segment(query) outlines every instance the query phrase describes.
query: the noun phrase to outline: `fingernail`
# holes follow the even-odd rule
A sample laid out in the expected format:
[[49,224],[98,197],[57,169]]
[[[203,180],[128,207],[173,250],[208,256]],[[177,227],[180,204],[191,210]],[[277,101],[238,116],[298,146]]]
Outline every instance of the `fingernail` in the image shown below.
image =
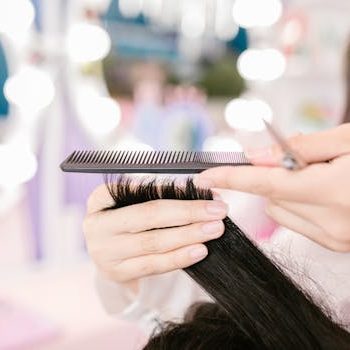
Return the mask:
[[218,235],[223,232],[223,222],[221,221],[215,221],[217,222],[208,223],[203,225],[202,228],[203,233],[204,233],[207,235]]
[[195,177],[194,175],[193,181],[194,185],[199,188],[208,188],[214,187],[214,184],[212,180],[204,178],[202,178],[198,175],[196,175]]
[[204,246],[200,247],[198,247],[191,249],[189,255],[190,253],[191,258],[195,261],[199,261],[203,259],[203,258],[207,256],[208,252],[207,248]]
[[224,202],[220,201],[212,201],[212,202],[207,204],[207,211],[209,214],[216,215],[222,215],[227,214],[228,210],[228,206]]
[[223,200],[220,194],[214,191],[212,191],[213,196],[213,200],[217,201],[221,201]]
[[248,158],[253,159],[268,158],[272,156],[272,151],[271,147],[265,147],[261,148],[249,148],[245,150],[245,153]]

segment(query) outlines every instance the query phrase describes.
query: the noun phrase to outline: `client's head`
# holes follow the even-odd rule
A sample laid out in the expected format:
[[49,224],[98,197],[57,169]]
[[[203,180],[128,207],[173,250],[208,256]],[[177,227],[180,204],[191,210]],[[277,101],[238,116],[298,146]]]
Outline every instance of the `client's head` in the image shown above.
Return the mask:
[[[243,349],[339,349],[350,349],[350,334],[332,318],[327,311],[316,304],[308,294],[303,291],[275,264],[261,252],[228,217],[224,219],[225,233],[218,239],[206,243],[209,253],[207,258],[184,270],[214,299],[213,303],[196,304],[190,308],[181,323],[168,323],[160,327],[145,347],[144,350]],[[108,181],[108,187],[115,202],[114,209],[147,201],[162,199],[200,200],[212,200],[211,190],[196,188],[190,179],[184,186],[176,186],[173,181],[165,181],[161,183],[154,181],[134,185],[126,178],[120,178],[115,181]]]

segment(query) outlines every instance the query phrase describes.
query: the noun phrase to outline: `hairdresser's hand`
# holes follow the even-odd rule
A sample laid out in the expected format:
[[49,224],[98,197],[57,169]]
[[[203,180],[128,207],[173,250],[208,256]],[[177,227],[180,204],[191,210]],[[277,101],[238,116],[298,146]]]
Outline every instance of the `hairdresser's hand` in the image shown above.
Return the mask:
[[[267,210],[268,215],[281,225],[307,236],[313,240],[330,249],[341,252],[350,252],[350,124],[345,124],[339,127],[310,135],[302,135],[291,138],[289,143],[308,163],[313,163],[302,170],[292,172],[279,167],[282,157],[282,153],[278,146],[249,152],[249,157],[256,166],[228,167],[211,169],[199,175],[195,180],[196,184],[204,186],[223,188],[252,193],[269,198]],[[323,163],[331,159],[331,163]]]
[[226,204],[220,201],[203,201],[159,200],[108,211],[101,210],[112,205],[113,201],[105,186],[101,186],[92,193],[88,202],[87,214],[84,223],[84,229],[88,250],[91,256],[101,273],[113,281],[127,283],[132,282],[144,276],[163,273],[187,267],[205,258],[208,252],[204,242],[220,237],[224,231],[223,221],[228,211]]

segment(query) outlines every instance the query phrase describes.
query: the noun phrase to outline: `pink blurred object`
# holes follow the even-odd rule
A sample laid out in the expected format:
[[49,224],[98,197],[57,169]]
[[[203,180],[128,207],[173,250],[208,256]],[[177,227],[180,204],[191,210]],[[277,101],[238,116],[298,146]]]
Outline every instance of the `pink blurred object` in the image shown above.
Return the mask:
[[266,201],[262,198],[258,196],[246,193],[221,189],[215,189],[216,192],[220,194],[222,198],[229,206],[229,217],[253,240],[257,242],[268,240],[272,237],[278,225],[266,215],[265,211]]
[[[108,315],[101,304],[94,287],[96,271],[91,263],[83,261],[54,268],[47,266],[41,266],[22,273],[10,274],[2,277],[0,291],[0,350],[117,350],[140,350],[147,339],[137,325],[121,320],[115,315]],[[12,300],[14,304],[23,306],[23,310],[12,306],[13,314],[5,313],[5,309],[1,310],[1,300]],[[5,338],[2,334],[6,334],[6,339],[14,336],[21,341],[14,345],[5,345]],[[28,313],[24,310],[34,310]]]
[[21,308],[6,302],[0,302],[0,350],[15,350],[24,349],[30,346],[38,345],[57,337],[60,335],[60,329],[48,320],[45,319],[40,316]]

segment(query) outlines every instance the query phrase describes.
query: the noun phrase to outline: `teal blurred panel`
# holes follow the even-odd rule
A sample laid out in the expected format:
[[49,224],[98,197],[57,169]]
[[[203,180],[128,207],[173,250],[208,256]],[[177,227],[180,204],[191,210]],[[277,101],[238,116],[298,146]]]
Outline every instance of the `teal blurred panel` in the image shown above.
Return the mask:
[[0,118],[6,118],[9,113],[9,104],[5,97],[4,92],[4,85],[8,77],[8,67],[4,49],[0,41]]

